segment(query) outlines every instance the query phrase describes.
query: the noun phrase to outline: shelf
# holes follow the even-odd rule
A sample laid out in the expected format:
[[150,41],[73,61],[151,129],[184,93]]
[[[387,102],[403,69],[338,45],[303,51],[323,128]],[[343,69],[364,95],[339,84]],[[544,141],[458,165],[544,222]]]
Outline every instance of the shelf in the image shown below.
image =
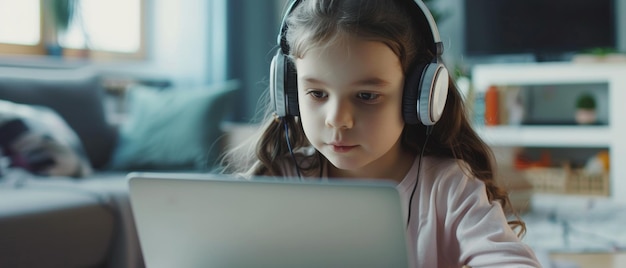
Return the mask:
[[611,143],[611,129],[607,126],[481,126],[475,128],[477,132],[484,140],[487,144],[492,146],[549,147],[610,147]]
[[474,88],[479,91],[485,91],[491,85],[533,85],[558,84],[568,84],[591,83],[616,81],[623,78],[623,74],[626,69],[626,64],[621,63],[601,64],[593,64],[549,63],[543,63],[539,64],[527,63],[520,63],[518,64],[494,64],[478,65],[473,68],[472,81]]
[[[606,94],[602,93],[602,106],[607,109],[603,122],[608,125],[583,126],[577,125],[542,125],[500,126],[488,127],[477,125],[476,129],[481,138],[490,146],[513,147],[562,148],[574,151],[602,148],[608,149],[610,158],[610,199],[619,203],[626,204],[626,194],[616,194],[626,192],[626,138],[626,121],[623,117],[625,108],[624,103],[626,96],[626,63],[593,63],[585,64],[562,62],[561,63],[479,64],[472,67],[472,88],[475,92],[484,93],[490,85],[503,86],[519,86],[523,88],[527,86],[559,86],[568,87],[572,85],[572,90],[578,90],[578,86],[590,84],[606,84]],[[535,106],[531,108],[535,115],[551,115],[544,118],[525,118],[535,120],[561,120],[555,116],[564,110],[559,110],[558,102],[554,102],[554,114],[549,114],[551,109],[538,109],[547,107]],[[560,96],[547,94],[542,97],[558,100],[562,97],[563,105],[571,105],[570,95]],[[603,90],[604,86],[591,89],[589,90]],[[545,91],[549,93],[555,93],[555,91]]]

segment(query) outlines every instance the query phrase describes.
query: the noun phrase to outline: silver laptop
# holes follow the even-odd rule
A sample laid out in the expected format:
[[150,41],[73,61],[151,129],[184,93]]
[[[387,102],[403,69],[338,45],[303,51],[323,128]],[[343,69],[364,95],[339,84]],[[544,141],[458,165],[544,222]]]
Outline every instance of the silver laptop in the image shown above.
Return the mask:
[[408,267],[408,259],[405,228],[399,195],[394,185],[385,183],[360,181],[304,182],[264,178],[249,181],[223,175],[195,174],[129,173],[130,200],[145,261],[148,268],[163,267],[377,267]]

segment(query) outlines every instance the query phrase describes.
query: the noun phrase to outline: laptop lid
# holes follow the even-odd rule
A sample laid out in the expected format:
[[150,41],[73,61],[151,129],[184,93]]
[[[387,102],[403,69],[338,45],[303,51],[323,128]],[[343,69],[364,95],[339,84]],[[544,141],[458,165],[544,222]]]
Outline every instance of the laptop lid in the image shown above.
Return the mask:
[[252,181],[235,179],[231,176],[204,174],[130,173],[129,177],[130,199],[146,266],[151,267],[408,267],[408,259],[405,232],[399,195],[394,185],[388,183],[356,181],[301,182],[264,178],[256,178]]

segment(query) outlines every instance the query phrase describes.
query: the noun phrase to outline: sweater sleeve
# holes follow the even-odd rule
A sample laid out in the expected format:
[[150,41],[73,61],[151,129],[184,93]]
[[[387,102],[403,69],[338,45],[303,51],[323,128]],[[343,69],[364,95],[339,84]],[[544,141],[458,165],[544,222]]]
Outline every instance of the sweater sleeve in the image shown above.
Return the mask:
[[443,202],[439,204],[438,215],[444,215],[445,230],[449,235],[450,247],[459,254],[459,263],[473,267],[541,267],[530,247],[520,241],[516,234],[507,223],[507,219],[499,202],[490,202],[487,197],[486,188],[483,182],[477,179],[469,177],[457,170],[456,174],[449,174],[439,182],[438,189]]

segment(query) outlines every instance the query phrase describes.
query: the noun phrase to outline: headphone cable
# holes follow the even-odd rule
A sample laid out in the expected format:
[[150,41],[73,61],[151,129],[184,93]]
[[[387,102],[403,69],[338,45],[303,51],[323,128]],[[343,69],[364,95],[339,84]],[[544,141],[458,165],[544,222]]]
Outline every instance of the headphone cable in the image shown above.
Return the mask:
[[300,180],[302,180],[302,178],[299,167],[296,160],[291,144],[289,136],[289,130],[287,122],[287,120],[283,118],[283,122],[285,134],[285,137],[289,152],[293,161],[296,171],[297,175]]
[[417,173],[415,183],[413,187],[412,193],[411,193],[408,205],[407,226],[408,229],[410,221],[411,215],[411,210],[412,202],[417,186],[420,174],[422,163],[424,151],[429,139],[430,135],[432,132],[433,127],[432,126],[427,126],[426,131],[426,136],[419,156],[420,158],[419,160]]

